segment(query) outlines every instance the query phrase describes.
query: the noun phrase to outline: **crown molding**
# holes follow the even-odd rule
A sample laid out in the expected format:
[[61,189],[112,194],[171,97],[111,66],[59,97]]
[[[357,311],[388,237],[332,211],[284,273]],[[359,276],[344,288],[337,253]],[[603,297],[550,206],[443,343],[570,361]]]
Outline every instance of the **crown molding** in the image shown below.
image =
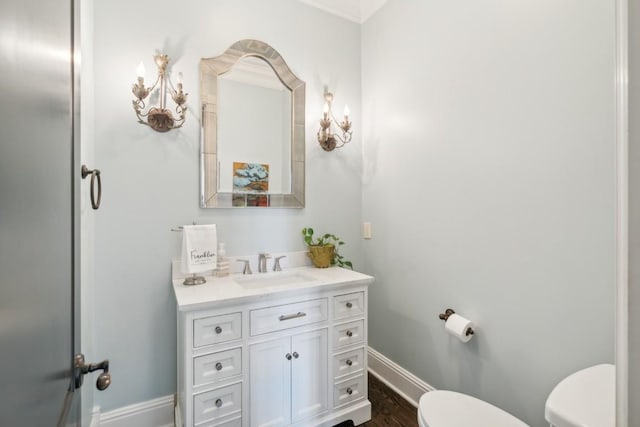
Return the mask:
[[360,24],[364,23],[368,19],[381,7],[388,1],[386,0],[299,0],[300,2],[324,11]]

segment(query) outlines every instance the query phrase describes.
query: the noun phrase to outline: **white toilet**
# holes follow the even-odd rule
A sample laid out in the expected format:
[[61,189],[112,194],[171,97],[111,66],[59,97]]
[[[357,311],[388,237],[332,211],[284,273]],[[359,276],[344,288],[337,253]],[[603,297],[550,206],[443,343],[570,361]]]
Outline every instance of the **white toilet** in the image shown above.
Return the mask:
[[420,398],[418,412],[418,422],[420,427],[529,427],[529,426],[508,413],[486,402],[464,394],[451,391],[437,390],[426,393]]
[[[545,406],[545,419],[555,427],[615,427],[615,369],[613,365],[603,364],[584,369],[569,376],[559,383],[550,394]],[[425,393],[419,400],[418,419],[420,427],[530,427],[510,414],[486,402],[464,394],[451,391],[438,390]]]

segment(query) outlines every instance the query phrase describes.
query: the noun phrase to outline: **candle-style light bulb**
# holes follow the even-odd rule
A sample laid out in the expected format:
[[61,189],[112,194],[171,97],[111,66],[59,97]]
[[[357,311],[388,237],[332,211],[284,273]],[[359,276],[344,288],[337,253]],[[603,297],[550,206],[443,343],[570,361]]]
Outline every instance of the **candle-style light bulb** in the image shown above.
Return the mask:
[[323,112],[325,115],[328,114],[329,110],[329,106],[328,102],[326,102],[324,103]]
[[182,72],[179,72],[177,75],[177,83],[180,85],[184,84],[183,83],[183,76]]
[[345,104],[344,111],[345,122],[346,121],[348,121],[348,116],[349,118],[350,111],[348,107],[349,106]]
[[145,69],[142,60],[137,68],[137,75],[139,80],[144,80],[145,74]]

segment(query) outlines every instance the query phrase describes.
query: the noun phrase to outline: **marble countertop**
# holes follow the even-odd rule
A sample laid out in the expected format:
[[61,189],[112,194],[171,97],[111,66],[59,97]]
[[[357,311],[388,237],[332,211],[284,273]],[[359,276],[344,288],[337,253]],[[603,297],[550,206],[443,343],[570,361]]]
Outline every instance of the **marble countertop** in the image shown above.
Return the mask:
[[371,276],[338,267],[333,267],[322,269],[307,266],[286,269],[280,272],[258,273],[247,275],[236,273],[223,277],[205,276],[207,282],[201,285],[187,286],[183,285],[183,280],[179,278],[173,280],[173,288],[179,311],[187,311],[211,307],[215,303],[232,303],[249,298],[257,299],[272,296],[283,296],[294,295],[301,292],[316,291],[333,286],[361,284],[371,284],[375,279]]

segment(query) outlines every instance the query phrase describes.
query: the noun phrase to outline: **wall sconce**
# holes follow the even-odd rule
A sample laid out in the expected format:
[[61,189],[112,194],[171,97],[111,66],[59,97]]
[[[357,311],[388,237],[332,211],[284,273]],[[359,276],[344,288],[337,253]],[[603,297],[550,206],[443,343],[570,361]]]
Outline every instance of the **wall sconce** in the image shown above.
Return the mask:
[[[147,125],[159,132],[165,132],[183,126],[185,119],[187,94],[183,92],[182,73],[178,73],[177,85],[177,89],[174,89],[166,74],[166,69],[169,62],[169,57],[165,54],[159,54],[154,56],[154,60],[158,70],[158,76],[153,86],[146,88],[144,85],[144,78],[145,70],[142,61],[137,69],[138,73],[137,83],[132,86],[132,92],[136,98],[132,101],[135,112],[139,122]],[[144,112],[146,105],[144,101],[148,96],[158,85],[159,106],[150,108],[145,114]],[[178,115],[177,119],[174,118],[170,110],[166,109],[166,96],[168,91],[177,106],[175,110]]]
[[[322,118],[320,121],[320,129],[317,134],[318,140],[322,148],[326,151],[331,151],[336,148],[340,148],[351,141],[352,135],[351,127],[352,123],[349,120],[349,110],[347,105],[345,105],[344,112],[344,119],[342,122],[338,122],[333,115],[331,108],[331,106],[333,99],[333,94],[327,91],[324,94],[325,101]],[[332,123],[335,123],[339,127],[342,132],[342,135],[333,133],[332,128]]]

